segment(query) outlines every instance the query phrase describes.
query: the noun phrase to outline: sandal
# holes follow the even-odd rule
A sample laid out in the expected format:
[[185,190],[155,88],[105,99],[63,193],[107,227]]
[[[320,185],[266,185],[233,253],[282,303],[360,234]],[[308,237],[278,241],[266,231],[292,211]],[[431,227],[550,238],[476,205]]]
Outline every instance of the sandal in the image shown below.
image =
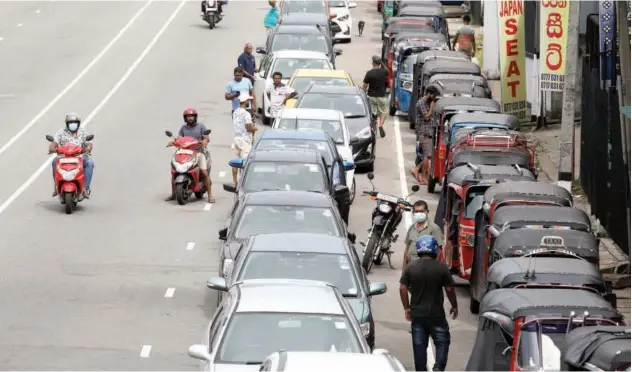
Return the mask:
[[207,203],[212,204],[214,204],[216,202],[215,198],[211,197],[207,202]]

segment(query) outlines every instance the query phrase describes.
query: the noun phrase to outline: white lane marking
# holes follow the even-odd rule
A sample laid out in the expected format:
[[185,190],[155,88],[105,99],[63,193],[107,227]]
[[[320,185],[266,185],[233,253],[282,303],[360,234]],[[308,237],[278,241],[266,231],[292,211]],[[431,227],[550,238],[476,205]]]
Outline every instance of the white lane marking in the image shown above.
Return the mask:
[[221,178],[225,177],[226,173],[225,171],[221,171],[218,173],[218,177]]
[[[402,196],[408,195],[408,190],[403,150],[402,137],[400,127],[400,122],[398,116],[393,116],[393,122],[395,137],[397,155],[399,179],[400,179],[400,192]],[[435,361],[434,352],[430,343],[429,342],[427,349],[427,365],[430,371],[434,365]],[[405,226],[407,230],[412,223],[411,212],[405,212],[404,215]]]
[[173,298],[176,288],[168,288],[166,291],[165,296],[163,297],[168,298]]
[[15,26],[17,27],[21,27],[25,24],[22,23],[20,23]]
[[[209,203],[206,203],[204,207],[204,211],[210,211],[212,207],[213,204]],[[188,0],[184,0],[186,1]]]
[[37,9],[35,13],[38,14],[42,12],[38,9],[38,11]]
[[186,250],[188,251],[193,250],[193,249],[195,246],[195,242],[188,242],[186,246]]
[[0,41],[4,40],[4,38],[2,37],[0,37]]
[[127,31],[148,7],[154,0],[148,0],[147,2],[130,20],[106,46],[72,81],[29,122],[14,136],[5,144],[0,149],[0,155],[1,155],[32,127],[61,99],[80,81]]
[[[158,40],[166,30],[186,3],[187,0],[181,0],[180,4],[171,15],[163,26],[154,37],[140,55],[129,68],[124,75],[93,111],[86,118],[82,124],[84,130],[89,123],[90,123],[103,107],[120,88],[156,44]],[[49,167],[52,160],[56,155],[52,154],[33,174],[0,206],[0,215],[37,179],[37,177]],[[150,0],[148,1],[152,2],[155,0]]]
[[[140,357],[143,358],[148,358],[150,355],[152,346],[150,345],[143,345],[140,353]],[[51,0],[53,1],[55,0]]]

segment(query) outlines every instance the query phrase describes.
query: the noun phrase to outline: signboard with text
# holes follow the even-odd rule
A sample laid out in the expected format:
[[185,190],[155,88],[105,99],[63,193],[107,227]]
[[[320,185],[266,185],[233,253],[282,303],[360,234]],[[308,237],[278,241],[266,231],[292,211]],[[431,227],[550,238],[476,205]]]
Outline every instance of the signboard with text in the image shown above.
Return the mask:
[[523,0],[501,0],[498,2],[499,10],[499,43],[501,75],[501,105],[503,113],[516,116],[520,122],[526,122],[530,121],[530,116],[527,111],[526,88],[525,47],[525,27],[524,4]]
[[540,87],[541,91],[551,91],[562,92],[564,89],[564,82],[566,62],[566,51],[567,35],[569,15],[569,1],[565,0],[544,0],[540,2],[540,44]]

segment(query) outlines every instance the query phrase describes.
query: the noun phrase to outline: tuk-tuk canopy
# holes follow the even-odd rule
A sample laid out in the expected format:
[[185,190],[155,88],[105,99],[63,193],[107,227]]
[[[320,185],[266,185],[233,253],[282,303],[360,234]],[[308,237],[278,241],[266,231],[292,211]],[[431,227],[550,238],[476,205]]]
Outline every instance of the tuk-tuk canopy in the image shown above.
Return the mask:
[[469,163],[477,165],[493,165],[520,166],[523,173],[531,173],[528,169],[530,167],[531,157],[529,153],[522,148],[514,147],[503,148],[488,146],[489,147],[481,146],[474,147],[472,146],[461,147],[453,148],[452,165],[455,167]]
[[470,123],[473,124],[486,124],[505,125],[509,127],[510,129],[519,130],[520,126],[518,119],[515,116],[511,115],[496,113],[465,113],[461,114],[457,114],[452,117],[450,121],[450,125],[459,125],[463,124],[465,126]]
[[597,290],[601,293],[605,292],[605,285],[602,274],[597,266],[584,260],[571,258],[539,257],[509,257],[495,262],[489,267],[487,280],[494,289],[503,288],[512,288],[517,285],[549,285],[554,284],[576,286],[587,286]]
[[535,181],[535,176],[527,170],[520,172],[514,167],[505,165],[497,166],[475,165],[473,168],[468,165],[462,165],[451,169],[447,176],[447,182],[461,186],[468,183],[494,185],[507,179],[514,179],[531,180]]
[[[500,112],[501,108],[499,103],[493,99],[466,97],[442,97],[437,100],[434,111],[434,114],[439,114],[446,109],[457,111],[470,111],[493,112]],[[440,61],[444,63],[448,61]],[[431,63],[432,61],[427,62]]]
[[525,134],[518,131],[495,128],[473,128],[473,130],[469,132],[467,138],[468,144],[472,146],[481,145],[488,143],[498,146],[527,146],[528,142]]
[[[463,74],[443,73],[438,73],[440,74],[435,74],[430,77],[428,81],[429,84],[435,83],[437,81],[454,81],[463,82],[461,81],[473,82],[484,87],[488,87],[488,83],[486,78],[484,76]],[[419,63],[419,61],[416,62]]]
[[[401,33],[427,34],[436,33],[434,26],[418,23],[420,24],[412,25],[409,23],[395,23],[388,26],[385,32],[385,34],[390,36],[392,38]],[[420,17],[416,19],[421,19]]]
[[462,52],[449,50],[428,50],[418,54],[415,64],[424,64],[428,61],[433,60],[462,60],[469,61],[468,57]]
[[435,19],[431,17],[393,17],[388,20],[386,25],[385,34],[393,34],[398,32],[407,31],[412,31],[433,32],[436,30],[435,25]]
[[551,226],[569,226],[589,232],[591,231],[591,223],[587,214],[583,211],[579,209],[570,207],[565,207],[534,205],[509,205],[497,210],[492,219],[491,225],[502,227],[508,224],[515,225],[517,229],[520,226],[534,225]]
[[536,182],[519,181],[515,182],[508,182],[490,187],[485,193],[484,198],[484,202],[490,205],[499,202],[515,200],[518,201],[536,201],[541,200],[545,201],[549,200],[563,206],[569,207],[573,205],[573,199],[571,193],[566,189],[560,186],[551,183],[541,182]]
[[400,0],[396,2],[398,2],[398,6],[402,7],[403,6],[412,6],[410,5],[419,6],[424,6],[441,7],[443,6],[441,2],[440,1],[420,0]]
[[[395,53],[393,58],[398,59],[402,56],[406,56],[414,53],[418,53],[426,50],[430,48],[440,48],[447,49],[448,45],[445,38],[428,37],[424,37],[428,34],[423,34],[415,36],[407,36],[400,38],[393,44]],[[435,36],[440,34],[431,34]]]
[[439,92],[439,96],[448,97],[454,96],[469,97],[487,98],[487,92],[485,88],[475,83],[461,82],[455,81],[445,82],[437,81],[436,83],[428,85],[434,86]]
[[444,74],[464,74],[481,75],[481,70],[478,65],[468,60],[448,60],[445,59],[441,60],[430,60],[425,63],[422,69],[422,75],[432,75],[441,73]]
[[503,257],[517,257],[528,255],[547,254],[548,251],[552,256],[556,250],[563,256],[566,251],[578,256],[594,264],[599,261],[599,247],[597,238],[590,232],[570,230],[517,228],[503,231],[496,237],[493,249]]
[[445,13],[442,7],[435,6],[431,5],[427,5],[424,3],[405,3],[399,5],[397,15],[400,16],[409,16],[432,17],[436,17],[445,18]]
[[438,33],[432,32],[408,31],[404,31],[394,35],[392,44],[396,45],[404,41],[411,42],[423,42],[427,44],[431,43],[435,43],[439,42],[447,44],[448,40],[445,35]]
[[588,369],[587,364],[594,366],[604,371],[621,371],[630,366],[631,362],[631,329],[627,326],[593,326],[589,327],[579,327],[573,330],[566,335],[566,339],[567,349],[564,356],[564,362],[577,368]]

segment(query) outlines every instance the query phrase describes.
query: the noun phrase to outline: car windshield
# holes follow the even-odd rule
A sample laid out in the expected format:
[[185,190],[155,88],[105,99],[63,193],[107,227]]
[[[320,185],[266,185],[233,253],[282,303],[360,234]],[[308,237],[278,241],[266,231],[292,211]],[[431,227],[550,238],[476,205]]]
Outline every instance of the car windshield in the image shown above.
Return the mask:
[[310,351],[363,353],[360,343],[350,323],[345,317],[337,315],[331,315],[287,313],[269,313],[243,312],[234,314],[223,337],[215,362],[220,363],[247,364],[259,364],[269,355],[280,350],[295,351]]
[[341,236],[336,219],[331,208],[310,208],[290,206],[275,206],[253,205],[245,208],[238,223],[235,234],[237,239],[246,239],[253,235],[291,232],[296,233],[314,233],[332,236]]
[[361,117],[366,117],[366,111],[363,99],[360,95],[350,95],[314,93],[307,94],[304,94],[302,99],[297,103],[297,108],[326,109],[342,111],[346,118]]
[[318,164],[310,163],[288,162],[270,162],[256,161],[250,163],[245,172],[244,178],[242,182],[242,188],[246,192],[282,190],[289,191],[312,191],[322,193],[327,193],[326,180],[326,171]]
[[411,74],[410,78],[412,79],[413,69],[418,55],[417,54],[413,54],[406,57],[406,58],[402,64],[401,71],[403,73]]
[[289,1],[285,0],[283,4],[283,8],[284,14],[299,13],[326,13],[326,6],[324,1],[312,0],[293,0]]
[[306,68],[311,69],[317,69],[332,70],[331,66],[328,60],[320,59],[294,58],[278,58],[273,66],[271,71],[276,72],[280,72],[284,76],[290,77],[298,69]]
[[334,285],[345,295],[356,296],[358,292],[358,287],[353,270],[350,265],[349,257],[345,254],[329,254],[306,252],[251,252],[248,256],[239,277],[238,281],[252,279],[295,279],[323,281]]
[[335,143],[340,144],[344,144],[344,138],[343,127],[339,120],[303,119],[282,119],[279,124],[279,129],[296,129],[300,131],[319,130],[325,132],[331,136]]
[[296,91],[300,93],[305,91],[311,84],[319,85],[336,86],[350,86],[349,82],[343,78],[317,77],[296,77],[292,82],[291,87]]
[[[329,53],[325,36],[316,34],[277,34],[274,38],[272,45],[272,52],[284,50],[300,50],[321,52],[327,54]],[[309,67],[301,67],[305,69]],[[292,76],[291,75],[284,75],[285,76]]]
[[330,7],[346,7],[346,1],[344,0],[331,0],[329,1]]
[[468,219],[474,219],[476,214],[482,207],[484,201],[484,197],[485,189],[480,189],[474,190],[468,193],[466,200],[464,217]]
[[261,139],[256,149],[264,150],[281,149],[301,149],[318,151],[325,160],[327,166],[332,166],[334,154],[332,152],[330,147],[326,141],[294,139]]

